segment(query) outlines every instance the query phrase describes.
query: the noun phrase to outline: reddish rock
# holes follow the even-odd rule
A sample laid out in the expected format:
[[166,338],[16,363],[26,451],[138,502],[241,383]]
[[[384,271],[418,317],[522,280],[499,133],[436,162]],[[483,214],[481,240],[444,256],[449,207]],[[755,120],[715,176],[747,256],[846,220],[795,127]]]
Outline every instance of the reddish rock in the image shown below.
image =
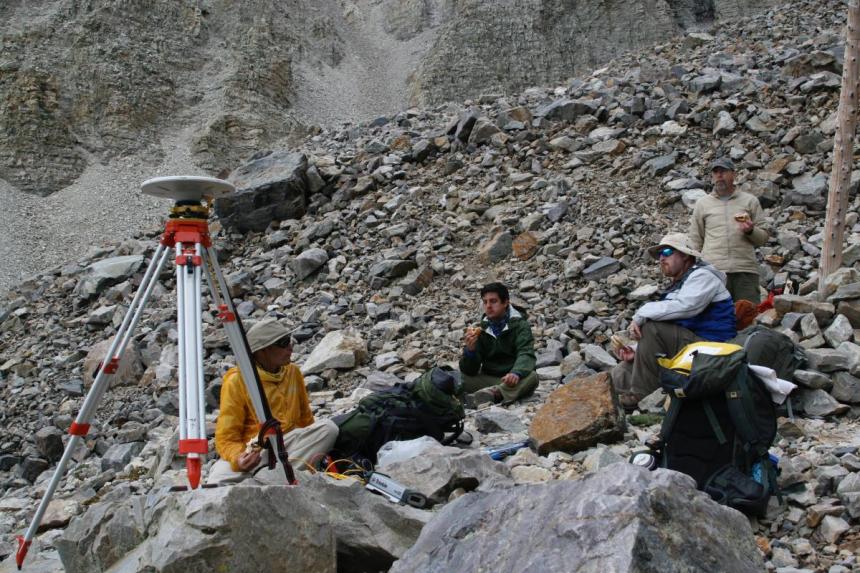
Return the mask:
[[512,247],[514,255],[519,259],[524,261],[530,259],[537,251],[539,242],[537,238],[533,233],[526,231],[517,236],[513,241]]
[[609,373],[604,372],[585,378],[576,379],[551,393],[544,404],[534,417],[530,429],[530,436],[540,454],[544,455],[553,451],[575,452],[586,449],[598,443],[608,443],[622,438],[625,426],[610,380]]

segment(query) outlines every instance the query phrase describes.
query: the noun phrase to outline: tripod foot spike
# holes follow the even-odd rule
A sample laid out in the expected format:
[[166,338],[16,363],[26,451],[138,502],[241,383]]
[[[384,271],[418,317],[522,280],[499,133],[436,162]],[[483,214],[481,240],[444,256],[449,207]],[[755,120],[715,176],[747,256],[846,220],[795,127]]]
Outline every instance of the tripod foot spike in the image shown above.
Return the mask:
[[188,479],[191,489],[197,489],[199,485],[201,476],[201,459],[198,457],[186,457],[186,467]]
[[32,541],[28,541],[22,536],[17,536],[18,545],[18,549],[16,553],[16,562],[18,570],[21,570],[28,551]]

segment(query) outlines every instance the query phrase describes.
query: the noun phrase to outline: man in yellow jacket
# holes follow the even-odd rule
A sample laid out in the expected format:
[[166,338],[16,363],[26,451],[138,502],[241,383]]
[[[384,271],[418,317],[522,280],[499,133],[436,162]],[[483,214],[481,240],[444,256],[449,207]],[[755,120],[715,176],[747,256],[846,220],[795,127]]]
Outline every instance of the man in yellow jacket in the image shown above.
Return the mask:
[[[257,322],[247,333],[248,342],[273,416],[279,420],[290,460],[297,469],[306,469],[305,462],[312,464],[332,448],[338,434],[338,427],[330,420],[314,421],[303,377],[298,367],[291,363],[293,341],[288,330],[275,319],[268,318]],[[214,464],[209,474],[208,483],[223,484],[241,481],[252,475],[265,461],[261,451],[247,444],[258,437],[259,424],[238,368],[233,367],[224,376],[220,397],[220,410],[216,425],[215,439],[216,449],[221,459]],[[278,467],[279,475],[283,476],[282,468]]]
[[734,186],[735,166],[729,157],[722,157],[712,162],[713,193],[698,199],[691,217],[689,234],[692,248],[700,252],[705,260],[727,275],[726,286],[735,302],[744,299],[756,304],[760,303],[759,273],[755,250],[767,241],[768,233],[758,225],[762,217],[762,210],[758,199],[751,194],[736,190]]

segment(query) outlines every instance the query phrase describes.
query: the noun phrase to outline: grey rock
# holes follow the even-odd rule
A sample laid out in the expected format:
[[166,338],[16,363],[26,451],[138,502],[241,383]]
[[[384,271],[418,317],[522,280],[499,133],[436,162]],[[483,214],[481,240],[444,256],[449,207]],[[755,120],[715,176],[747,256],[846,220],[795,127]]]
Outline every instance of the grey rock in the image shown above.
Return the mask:
[[656,285],[644,285],[637,288],[627,295],[628,300],[635,301],[647,301],[659,291],[659,287]]
[[469,143],[476,145],[483,144],[489,142],[493,135],[500,132],[500,129],[492,122],[485,118],[479,118],[472,129],[469,139]]
[[847,411],[848,407],[840,404],[829,394],[823,390],[802,390],[800,394],[801,407],[806,414],[812,416],[818,416],[822,417],[841,414]]
[[[328,509],[309,497],[301,488],[240,486],[196,490],[191,492],[131,497],[115,501],[95,504],[82,516],[72,521],[55,545],[67,571],[104,571],[110,569],[118,571],[211,571],[220,568],[231,571],[336,571],[336,539]],[[256,546],[262,537],[269,541],[252,551],[248,547]],[[260,515],[277,515],[279,519],[261,520]]]
[[54,426],[47,426],[38,430],[33,437],[37,448],[42,456],[50,462],[57,462],[61,456],[64,450],[63,438],[63,432],[58,428]]
[[816,209],[823,209],[826,201],[826,193],[828,182],[827,175],[807,173],[792,180],[792,190],[786,195],[792,204],[804,205]]
[[224,226],[241,232],[254,231],[264,231],[272,221],[300,218],[305,213],[307,205],[307,188],[306,173],[308,166],[305,154],[283,150],[277,151],[243,164],[231,174],[230,180],[236,188],[236,193],[220,197],[215,202],[215,211]]
[[823,334],[828,343],[835,348],[844,342],[851,341],[854,335],[853,328],[848,318],[839,313],[829,327],[826,328]]
[[824,540],[828,543],[834,543],[846,532],[851,528],[850,524],[843,519],[835,516],[827,515],[823,519],[819,527],[819,533]]
[[434,444],[426,445],[411,458],[391,463],[381,463],[377,468],[405,486],[420,492],[436,503],[446,502],[449,494],[457,488],[464,488],[467,492],[476,489],[484,490],[512,484],[513,482],[508,467],[502,463],[494,461],[482,451],[466,450]]
[[588,453],[583,461],[583,465],[587,471],[594,472],[598,471],[608,466],[613,464],[626,462],[626,459],[614,452],[608,448],[598,446]]
[[[660,470],[653,472],[627,464],[616,464],[581,480],[521,486],[509,491],[481,493],[463,496],[444,507],[424,529],[416,544],[391,569],[392,573],[417,573],[433,571],[567,571],[572,563],[587,563],[592,571],[639,571],[645,554],[650,565],[661,571],[697,570],[706,562],[709,570],[746,572],[761,571],[764,565],[756,547],[751,527],[742,514],[718,505],[696,490],[692,479],[679,473]],[[531,532],[527,537],[521,533],[525,527]],[[694,547],[689,544],[690,539],[698,540]]]
[[140,268],[144,261],[143,255],[129,255],[125,256],[113,257],[96,262],[88,266],[81,279],[76,285],[74,291],[75,295],[82,299],[90,299],[101,293],[110,286],[121,282],[131,277]]
[[732,132],[736,129],[737,124],[729,113],[723,110],[718,113],[718,116],[713,128],[713,134],[719,136],[726,135]]
[[314,349],[301,367],[303,374],[314,374],[330,368],[341,369],[352,368],[361,363],[367,358],[367,344],[358,332],[350,330],[329,332]]
[[621,267],[621,262],[611,257],[601,257],[598,261],[594,262],[582,271],[583,277],[587,280],[601,280],[619,271]]
[[701,189],[691,189],[683,191],[682,196],[682,202],[684,206],[691,210],[695,207],[696,202],[703,197],[707,195],[707,192]]
[[816,130],[814,130],[800,135],[793,141],[793,146],[798,153],[805,154],[815,153],[817,151],[817,147],[824,139],[821,133]]
[[831,378],[823,373],[810,370],[796,370],[794,373],[794,381],[805,388],[829,390],[832,386],[833,382]]
[[475,425],[478,431],[484,433],[504,432],[511,433],[516,433],[525,432],[526,428],[518,416],[502,408],[494,407],[487,410],[479,411],[475,416]]
[[393,374],[379,371],[373,371],[367,375],[367,379],[358,386],[360,387],[374,392],[388,390],[392,388],[396,384],[405,382],[404,380]]
[[849,370],[852,364],[850,356],[845,353],[835,349],[823,348],[818,349],[810,349],[806,351],[809,368],[815,370],[826,373],[841,370]]
[[370,268],[369,273],[371,277],[381,276],[387,278],[399,278],[405,276],[412,270],[417,268],[417,264],[412,260],[389,259],[374,263]]
[[839,286],[834,293],[827,298],[827,302],[836,303],[846,300],[860,299],[860,281],[848,284]]
[[302,252],[291,263],[291,267],[301,281],[302,280],[314,273],[324,265],[328,260],[328,255],[324,249],[318,248],[313,248]]
[[115,444],[108,449],[102,457],[101,462],[101,470],[106,471],[111,470],[120,471],[138,454],[143,450],[144,442],[130,442],[126,443]]
[[844,403],[856,403],[860,402],[860,379],[857,378],[846,372],[837,372],[834,376],[833,386],[829,393],[837,400]]
[[49,468],[49,464],[45,459],[34,457],[27,457],[20,461],[17,470],[17,475],[21,478],[29,482],[33,483],[40,474]]
[[365,489],[362,484],[354,480],[333,480],[320,474],[310,475],[302,472],[300,486],[302,497],[322,508],[328,508],[328,514],[336,539],[338,569],[343,570],[366,570],[381,571],[386,570],[414,544],[425,524],[430,520],[432,513],[401,504],[395,504]]
[[700,94],[711,92],[719,88],[721,81],[721,75],[718,73],[707,73],[694,78],[690,83],[690,87],[695,93]]
[[513,238],[506,230],[497,234],[483,245],[481,247],[478,254],[481,259],[488,263],[494,263],[508,258],[512,252],[513,246]]
[[672,154],[656,157],[647,161],[643,166],[643,169],[647,171],[650,176],[654,177],[662,175],[666,173],[674,166],[677,159],[677,154],[673,153]]
[[599,371],[611,369],[618,364],[617,360],[599,345],[589,344],[583,346],[583,351],[584,361],[586,365]]

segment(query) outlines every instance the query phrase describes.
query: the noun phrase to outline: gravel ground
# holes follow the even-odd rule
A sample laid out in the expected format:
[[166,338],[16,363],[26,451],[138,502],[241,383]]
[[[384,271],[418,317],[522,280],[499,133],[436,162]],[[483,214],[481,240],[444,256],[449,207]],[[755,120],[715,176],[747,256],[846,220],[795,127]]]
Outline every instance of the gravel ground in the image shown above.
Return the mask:
[[385,5],[375,0],[366,0],[352,3],[353,9],[346,18],[340,10],[332,10],[338,32],[346,47],[344,58],[337,67],[315,66],[299,63],[296,67],[296,90],[292,109],[300,120],[324,126],[332,126],[347,122],[360,122],[401,111],[409,106],[409,76],[416,70],[422,55],[426,54],[436,37],[436,27],[430,27],[410,40],[400,41],[386,33],[383,25]]
[[[141,231],[160,227],[169,206],[167,202],[142,195],[139,190],[140,183],[152,177],[168,175],[208,175],[195,166],[188,151],[187,131],[180,130],[166,138],[164,160],[156,163],[149,157],[125,157],[106,164],[91,165],[76,183],[46,198],[24,194],[0,180],[0,281],[0,294],[40,271],[76,259],[89,248],[128,238]],[[400,41],[387,34],[383,27],[383,6],[374,0],[363,0],[351,4],[354,9],[346,19],[339,9],[332,9],[339,35],[345,43],[345,57],[337,67],[296,64],[296,91],[291,112],[299,121],[324,126],[335,126],[349,122],[359,122],[396,113],[408,107],[408,78],[434,39],[436,28],[430,28],[408,41]]]
[[184,146],[171,146],[165,160],[156,166],[142,158],[122,158],[108,164],[90,166],[75,184],[45,198],[22,193],[15,190],[4,181],[0,180],[0,227],[2,234],[0,241],[0,293],[7,291],[15,284],[45,269],[78,259],[88,249],[128,238],[143,230],[158,228],[166,216],[169,202],[144,195],[139,191],[141,182],[153,177],[169,175],[203,175],[200,169],[195,168]]

